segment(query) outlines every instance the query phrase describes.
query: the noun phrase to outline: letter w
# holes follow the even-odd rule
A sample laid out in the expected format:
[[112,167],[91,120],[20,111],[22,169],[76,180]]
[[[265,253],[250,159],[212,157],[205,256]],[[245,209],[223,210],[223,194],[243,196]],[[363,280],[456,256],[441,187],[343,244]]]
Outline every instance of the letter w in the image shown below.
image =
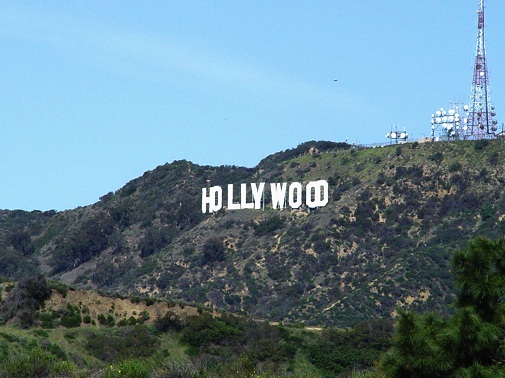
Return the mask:
[[277,183],[272,183],[270,184],[271,188],[272,200],[272,208],[275,209],[279,206],[279,209],[283,209],[284,207],[287,183],[285,183],[285,182],[281,184]]

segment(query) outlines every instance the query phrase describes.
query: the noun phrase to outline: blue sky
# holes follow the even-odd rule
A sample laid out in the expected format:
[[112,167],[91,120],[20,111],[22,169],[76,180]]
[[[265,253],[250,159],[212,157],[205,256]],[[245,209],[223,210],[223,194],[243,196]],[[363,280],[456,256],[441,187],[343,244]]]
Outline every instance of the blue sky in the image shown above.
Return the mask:
[[[127,1],[29,1],[19,0],[0,2],[0,81],[3,94],[0,101],[1,158],[0,209],[70,209],[96,202],[98,198],[163,163],[183,159],[204,165],[234,164],[252,167],[267,155],[312,140],[348,141],[367,144],[386,141],[384,135],[392,127],[405,128],[414,139],[430,133],[430,114],[453,101],[469,101],[476,36],[478,1],[436,0],[340,1]],[[505,1],[488,0],[486,6],[486,44],[491,86],[491,101],[496,107],[500,124],[505,118],[505,53],[503,47]]]

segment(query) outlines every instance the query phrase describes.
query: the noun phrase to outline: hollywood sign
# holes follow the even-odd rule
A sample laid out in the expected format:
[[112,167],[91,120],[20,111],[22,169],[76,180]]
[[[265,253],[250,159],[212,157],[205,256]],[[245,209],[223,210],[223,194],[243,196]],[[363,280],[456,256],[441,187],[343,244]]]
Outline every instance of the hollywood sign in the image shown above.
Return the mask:
[[[325,180],[314,181],[308,182],[304,190],[301,182],[293,182],[288,185],[286,182],[282,183],[271,183],[269,184],[273,209],[284,209],[287,205],[293,209],[297,209],[302,205],[304,199],[306,207],[313,208],[325,206],[328,202],[328,182]],[[264,200],[266,184],[263,182],[258,184],[254,183],[249,184],[251,195],[249,199],[247,195],[248,185],[244,183],[240,184],[240,202],[234,202],[234,184],[227,184],[227,210],[254,209],[261,209]],[[213,212],[217,212],[223,208],[223,189],[219,186],[213,186],[209,188],[202,188],[202,213]]]

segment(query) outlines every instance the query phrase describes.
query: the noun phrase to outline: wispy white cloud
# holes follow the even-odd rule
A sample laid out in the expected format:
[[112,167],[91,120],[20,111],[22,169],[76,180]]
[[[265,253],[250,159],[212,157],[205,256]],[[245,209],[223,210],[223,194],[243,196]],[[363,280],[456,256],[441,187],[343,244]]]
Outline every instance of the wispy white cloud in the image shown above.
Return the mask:
[[[155,36],[123,30],[112,29],[102,25],[87,23],[64,14],[49,13],[39,9],[2,6],[0,10],[0,33],[4,38],[21,39],[62,49],[79,58],[90,59],[101,64],[107,65],[116,72],[127,70],[128,74],[139,75],[148,73],[168,77],[175,75],[179,76],[183,75],[207,81],[219,86],[228,86],[311,103],[326,106],[344,106],[351,101],[349,96],[340,96],[323,86],[318,86],[299,78],[294,78],[237,60],[232,56],[223,56],[203,48],[186,45],[164,36]],[[139,66],[144,69],[138,71]]]

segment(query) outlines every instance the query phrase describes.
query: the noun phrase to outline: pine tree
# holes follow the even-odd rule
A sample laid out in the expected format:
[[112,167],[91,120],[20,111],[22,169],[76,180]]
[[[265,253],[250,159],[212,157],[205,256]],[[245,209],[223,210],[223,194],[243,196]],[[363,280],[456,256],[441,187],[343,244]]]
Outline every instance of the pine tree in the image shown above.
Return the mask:
[[505,295],[505,246],[503,240],[492,241],[484,238],[477,238],[468,244],[467,248],[454,254],[452,264],[455,276],[455,285],[458,291],[455,307],[456,311],[455,315],[447,319],[431,314],[421,316],[412,312],[399,310],[399,318],[394,340],[394,346],[381,362],[383,372],[389,377],[505,377],[505,306],[503,302]]

